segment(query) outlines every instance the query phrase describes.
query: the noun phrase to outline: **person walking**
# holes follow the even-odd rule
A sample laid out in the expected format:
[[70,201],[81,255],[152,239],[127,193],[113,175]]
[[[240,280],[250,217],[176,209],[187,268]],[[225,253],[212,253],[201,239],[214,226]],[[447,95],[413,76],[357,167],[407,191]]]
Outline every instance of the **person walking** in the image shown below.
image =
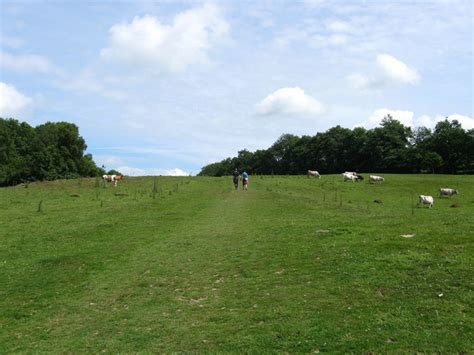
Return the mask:
[[238,185],[239,179],[240,174],[236,168],[233,173],[233,181],[235,189],[236,190],[238,189]]
[[245,170],[242,175],[243,189],[243,190],[247,190],[248,188],[248,182],[249,176],[247,172]]

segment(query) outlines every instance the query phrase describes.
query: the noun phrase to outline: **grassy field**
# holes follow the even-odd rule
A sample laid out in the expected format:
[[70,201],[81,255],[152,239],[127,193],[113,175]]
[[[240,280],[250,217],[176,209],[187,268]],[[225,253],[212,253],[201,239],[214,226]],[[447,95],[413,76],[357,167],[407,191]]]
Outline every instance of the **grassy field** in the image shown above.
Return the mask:
[[[342,182],[340,176],[332,175],[319,180],[302,177],[250,176],[249,191],[233,191],[231,178],[180,177],[128,178],[116,188],[103,186],[94,179],[47,182],[0,189],[0,353],[23,352],[221,352],[461,352],[472,353],[474,329],[474,178],[470,176],[414,175],[385,175],[386,181],[380,184]],[[419,194],[435,196],[433,209],[413,207]],[[440,200],[435,194],[440,187],[455,187],[461,194]]]

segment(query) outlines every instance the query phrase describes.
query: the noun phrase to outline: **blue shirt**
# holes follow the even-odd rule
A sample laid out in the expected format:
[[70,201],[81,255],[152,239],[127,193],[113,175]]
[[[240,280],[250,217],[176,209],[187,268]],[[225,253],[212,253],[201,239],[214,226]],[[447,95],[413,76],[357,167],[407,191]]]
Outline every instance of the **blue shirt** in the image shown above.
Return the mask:
[[248,179],[248,174],[245,172],[244,171],[242,175],[243,179]]

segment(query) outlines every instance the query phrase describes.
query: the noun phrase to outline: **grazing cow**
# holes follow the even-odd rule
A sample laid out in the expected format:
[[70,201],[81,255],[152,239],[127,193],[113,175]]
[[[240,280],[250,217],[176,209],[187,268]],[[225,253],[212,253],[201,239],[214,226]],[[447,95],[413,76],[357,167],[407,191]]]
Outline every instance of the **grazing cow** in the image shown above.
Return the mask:
[[434,202],[434,200],[432,196],[420,195],[419,196],[419,201],[418,206],[421,207],[426,204],[429,205],[429,209],[430,208],[433,206]]
[[449,197],[453,195],[458,194],[458,191],[454,189],[450,188],[440,188],[439,193],[439,197]]
[[103,177],[104,183],[108,182],[112,182],[114,183],[114,187],[117,186],[117,182],[123,180],[123,175],[103,175]]
[[377,182],[381,182],[384,181],[384,178],[380,176],[378,176],[370,175],[369,178],[369,183]]
[[109,182],[114,181],[112,180],[114,175],[103,175],[102,177],[104,182]]
[[354,182],[358,180],[358,177],[357,176],[346,172],[347,173],[343,173],[342,176],[344,182],[350,180],[352,182]]
[[343,173],[346,174],[357,175],[357,173],[355,172],[350,172],[347,171]]
[[114,186],[117,186],[118,181],[123,181],[124,177],[123,175],[116,175],[114,179]]
[[320,175],[318,171],[316,171],[308,170],[307,173],[308,179],[311,176],[317,177],[319,180],[321,176]]

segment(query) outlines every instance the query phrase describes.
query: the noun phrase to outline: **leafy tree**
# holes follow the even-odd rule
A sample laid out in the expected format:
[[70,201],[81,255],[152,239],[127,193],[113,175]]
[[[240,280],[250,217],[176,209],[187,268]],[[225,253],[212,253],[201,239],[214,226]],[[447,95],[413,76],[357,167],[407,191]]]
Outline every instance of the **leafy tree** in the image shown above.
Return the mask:
[[294,156],[294,150],[300,138],[291,134],[283,134],[269,149],[273,157],[275,163],[274,172],[277,174],[286,174],[291,173],[292,167],[292,163]]
[[114,169],[110,170],[107,172],[107,175],[124,175],[118,171]]
[[449,173],[474,171],[474,130],[465,131],[457,121],[440,121],[433,132],[422,126],[413,131],[389,115],[382,120],[380,126],[369,130],[359,127],[349,129],[338,126],[331,128],[325,132],[319,132],[315,135],[299,137],[291,134],[284,134],[268,149],[258,150],[253,153],[245,149],[238,152],[238,156],[205,166],[199,174],[215,176],[230,175],[234,168],[244,169],[262,174],[303,174],[309,169],[327,173],[336,173],[348,170],[362,172],[380,172],[415,173],[423,171]]
[[410,140],[412,133],[410,128],[404,126],[399,121],[395,120],[389,115],[381,121],[381,126],[368,131],[367,142],[364,153],[368,160],[368,165],[373,171],[386,172],[406,172],[407,162],[409,160],[408,153],[408,149],[410,146]]
[[230,171],[225,175],[227,175],[231,174],[233,170],[237,169],[236,168],[240,171],[244,171],[250,172],[254,169],[252,168],[253,158],[253,153],[245,149],[239,151],[238,154],[236,161],[233,161],[231,168],[230,166]]
[[470,149],[472,138],[461,126],[461,124],[456,120],[450,121],[447,119],[437,123],[430,144],[431,150],[437,153],[443,160],[443,171],[446,173],[456,173],[457,171],[467,169],[473,160],[473,153]]
[[0,185],[23,182],[28,180],[32,163],[32,160],[29,154],[29,145],[35,134],[34,129],[26,123],[21,123],[13,119],[0,119]]
[[271,151],[269,149],[265,150],[258,150],[253,154],[252,167],[251,171],[255,173],[262,174],[266,174],[270,175],[274,173],[275,164],[276,162],[274,157]]
[[79,135],[79,131],[76,125],[66,122],[48,122],[35,128],[33,128],[26,123],[21,123],[16,120],[0,118],[0,185],[14,184],[20,182],[38,180],[50,180],[62,178],[73,178],[81,176],[97,176],[102,170],[95,165],[90,154],[83,155],[86,148],[85,140]]
[[436,170],[443,165],[443,160],[441,156],[437,153],[435,152],[427,151],[422,155],[420,165],[421,169],[431,171],[429,172],[435,173],[435,169]]

